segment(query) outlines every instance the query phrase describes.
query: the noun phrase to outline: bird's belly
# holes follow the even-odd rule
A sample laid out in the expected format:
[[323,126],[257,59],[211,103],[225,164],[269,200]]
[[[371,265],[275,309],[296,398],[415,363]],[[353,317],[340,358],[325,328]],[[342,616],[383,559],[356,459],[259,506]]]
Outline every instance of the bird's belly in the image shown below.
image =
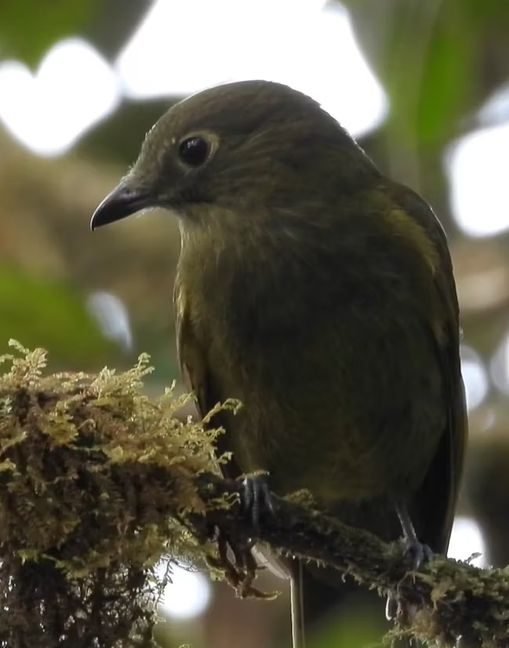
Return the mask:
[[340,500],[360,500],[383,496],[408,497],[419,487],[428,469],[445,428],[446,408],[443,401],[441,377],[433,357],[425,347],[421,349],[417,340],[413,359],[394,343],[392,354],[369,339],[356,349],[337,349],[335,355],[324,354],[325,361],[303,352],[272,351],[272,361],[266,370],[253,364],[252,371],[238,376],[237,394],[244,403],[243,413],[231,420],[228,443],[241,470],[247,472],[261,469],[269,471],[274,489],[281,494],[307,488],[318,501],[327,504]]
[[225,442],[241,471],[268,470],[276,492],[285,493],[305,488],[324,503],[344,499],[366,499],[386,495],[393,497],[405,496],[418,489],[430,465],[446,426],[447,405],[445,401],[442,371],[428,323],[420,306],[416,307],[411,293],[402,295],[379,281],[380,291],[360,285],[350,296],[333,292],[334,284],[315,286],[316,299],[311,289],[303,297],[292,293],[291,287],[274,295],[270,284],[241,300],[233,298],[236,292],[224,303],[213,304],[213,315],[197,317],[198,336],[202,341],[220,398],[236,397],[243,401],[243,411],[229,419]]
[[233,453],[244,473],[261,469],[269,471],[275,492],[285,494],[302,489],[308,489],[320,504],[329,505],[341,500],[367,500],[385,496],[393,498],[410,496],[419,486],[430,464],[437,445],[433,439],[439,435],[430,434],[428,438],[424,438],[403,427],[393,429],[384,434],[375,442],[371,433],[347,427],[331,426],[323,429],[316,425],[309,434],[290,426],[284,429],[258,429],[254,435],[244,429],[232,443]]

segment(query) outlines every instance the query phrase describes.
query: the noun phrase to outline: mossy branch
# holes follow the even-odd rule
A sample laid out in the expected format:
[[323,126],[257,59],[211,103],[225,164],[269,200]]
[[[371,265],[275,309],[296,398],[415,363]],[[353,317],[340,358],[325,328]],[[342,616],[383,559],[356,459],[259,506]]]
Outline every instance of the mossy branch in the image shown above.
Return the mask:
[[[382,597],[391,592],[397,592],[400,601],[412,610],[412,620],[404,622],[394,634],[418,638],[432,645],[493,648],[509,647],[509,569],[480,569],[468,563],[437,556],[432,563],[426,564],[417,572],[406,572],[402,562],[402,545],[398,542],[388,544],[369,533],[343,524],[336,519],[290,499],[275,498],[278,508],[276,518],[265,517],[263,527],[257,530],[239,516],[238,507],[221,510],[208,509],[206,519],[232,535],[242,533],[265,543],[278,553],[291,555],[337,568],[365,586],[377,589]],[[238,484],[222,480],[212,475],[203,475],[196,483],[205,502],[210,495],[238,491]]]
[[[212,452],[217,431],[205,429],[202,423],[180,422],[173,416],[186,399],[176,399],[170,390],[155,403],[142,395],[142,378],[150,369],[144,356],[135,368],[121,375],[107,369],[95,376],[80,374],[43,375],[45,352],[29,352],[18,346],[18,355],[4,357],[11,367],[0,379],[0,645],[8,648],[35,645],[45,648],[71,644],[75,648],[141,646],[152,646],[153,612],[146,602],[155,600],[160,592],[152,568],[163,557],[179,557],[199,565],[212,565],[244,595],[257,594],[252,586],[253,562],[248,547],[250,537],[267,544],[277,553],[289,554],[331,565],[383,594],[393,590],[412,612],[411,626],[403,630],[426,640],[453,646],[460,635],[466,646],[509,646],[509,573],[504,570],[482,570],[467,564],[439,558],[416,573],[404,573],[399,542],[388,545],[369,534],[346,526],[316,510],[298,497],[277,500],[277,516],[268,516],[257,531],[239,508],[240,483],[220,478]],[[226,543],[234,549],[235,564],[227,558]],[[235,408],[235,402],[222,406]]]

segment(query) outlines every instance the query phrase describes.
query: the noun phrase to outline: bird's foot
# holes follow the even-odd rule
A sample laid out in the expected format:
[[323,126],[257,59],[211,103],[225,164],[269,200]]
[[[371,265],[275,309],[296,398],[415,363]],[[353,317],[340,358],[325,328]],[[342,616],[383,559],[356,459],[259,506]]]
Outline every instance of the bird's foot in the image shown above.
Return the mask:
[[[408,572],[416,571],[424,564],[433,560],[434,555],[430,547],[419,542],[414,532],[414,535],[405,536],[403,540],[403,552],[402,556],[403,564]],[[407,627],[411,625],[412,611],[412,606],[407,605],[400,597],[397,592],[392,591],[388,594],[386,603],[385,612],[387,620],[395,623],[401,628]],[[414,645],[417,646],[421,644],[413,642],[411,638],[406,637],[393,644],[392,648],[406,648]]]
[[401,632],[411,627],[413,618],[415,611],[413,606],[404,601],[399,597],[397,592],[390,592],[387,597],[385,612],[388,621],[393,622],[398,631],[398,635],[391,643],[391,648],[416,648],[422,645],[412,637],[410,633],[401,635]]
[[397,619],[398,611],[398,600],[396,595],[394,592],[390,592],[387,596],[386,604],[385,609],[385,615],[387,620],[391,622],[395,621]]
[[223,573],[225,580],[233,587],[240,598],[275,599],[277,593],[271,592],[264,592],[253,586],[257,571],[257,564],[252,552],[252,546],[246,538],[218,529],[216,537],[217,547],[217,555],[207,554],[207,562],[212,569]]
[[[252,597],[266,599],[276,598],[277,592],[262,592],[253,586],[258,568],[256,560],[252,552],[254,539],[247,537],[241,525],[238,527],[231,527],[227,529],[216,528],[216,534],[215,538],[218,550],[218,557],[208,556],[208,563],[215,569],[222,571],[227,582],[234,587],[240,597]],[[241,513],[250,520],[252,528],[256,531],[260,526],[260,521],[265,514],[275,515],[276,506],[269,489],[267,473],[256,473],[243,477],[242,485],[240,490],[241,506]]]
[[403,536],[403,560],[408,569],[412,571],[418,570],[424,563],[432,561],[434,557],[433,551],[428,546],[421,543],[418,538],[406,506],[400,503],[396,503],[396,511],[402,528]]
[[[402,557],[403,563],[408,571],[417,571],[422,565],[432,561],[434,558],[434,554],[430,547],[419,542],[416,536],[411,537],[405,537],[403,540],[403,552]],[[395,621],[405,616],[401,601],[395,591],[388,594],[386,603],[385,614],[388,621]]]
[[269,488],[269,475],[265,472],[261,472],[245,476],[242,481],[241,502],[245,515],[250,517],[254,530],[260,529],[260,523],[263,517],[267,515],[274,516],[276,513],[276,504]]
[[[434,554],[430,547],[420,542],[414,528],[406,506],[398,502],[395,507],[401,526],[403,534],[403,541],[402,562],[407,571],[416,571],[424,564],[433,560]],[[400,597],[397,592],[392,592],[388,595],[385,612],[387,620],[396,622],[402,628],[406,627],[410,624],[410,620],[412,616],[412,606],[407,605]],[[405,637],[406,645],[411,645],[411,640]]]
[[434,559],[434,554],[430,547],[418,541],[417,537],[405,537],[403,541],[403,561],[408,567],[410,571],[416,571],[424,564],[430,562]]

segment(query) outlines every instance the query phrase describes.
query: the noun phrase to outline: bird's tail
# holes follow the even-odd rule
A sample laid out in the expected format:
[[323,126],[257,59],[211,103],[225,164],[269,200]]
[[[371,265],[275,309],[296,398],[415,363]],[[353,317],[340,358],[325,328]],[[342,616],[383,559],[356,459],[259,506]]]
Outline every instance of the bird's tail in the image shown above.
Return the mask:
[[292,648],[306,648],[305,622],[304,615],[304,604],[303,571],[303,566],[301,561],[297,561],[295,568],[295,572],[290,582],[291,617],[292,629]]

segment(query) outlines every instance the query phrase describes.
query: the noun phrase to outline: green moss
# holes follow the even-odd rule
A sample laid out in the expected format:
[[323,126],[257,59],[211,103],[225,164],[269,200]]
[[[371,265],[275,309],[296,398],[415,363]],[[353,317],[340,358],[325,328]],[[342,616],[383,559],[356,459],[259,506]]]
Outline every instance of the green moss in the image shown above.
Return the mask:
[[149,401],[143,394],[143,378],[152,370],[147,356],[140,356],[137,366],[122,374],[106,368],[97,375],[75,374],[45,375],[46,353],[42,350],[29,351],[11,341],[16,353],[0,358],[7,370],[0,378],[0,646],[13,647],[32,645],[40,648],[58,646],[129,646],[135,635],[142,645],[152,645],[151,633],[154,617],[146,605],[147,599],[157,599],[160,586],[152,568],[162,557],[177,557],[203,565],[208,543],[199,542],[181,522],[179,513],[203,513],[206,508],[195,487],[192,477],[204,471],[217,471],[217,463],[213,458],[213,443],[219,431],[205,429],[201,423],[178,420],[174,415],[192,396],[176,397],[170,388],[158,401]]

